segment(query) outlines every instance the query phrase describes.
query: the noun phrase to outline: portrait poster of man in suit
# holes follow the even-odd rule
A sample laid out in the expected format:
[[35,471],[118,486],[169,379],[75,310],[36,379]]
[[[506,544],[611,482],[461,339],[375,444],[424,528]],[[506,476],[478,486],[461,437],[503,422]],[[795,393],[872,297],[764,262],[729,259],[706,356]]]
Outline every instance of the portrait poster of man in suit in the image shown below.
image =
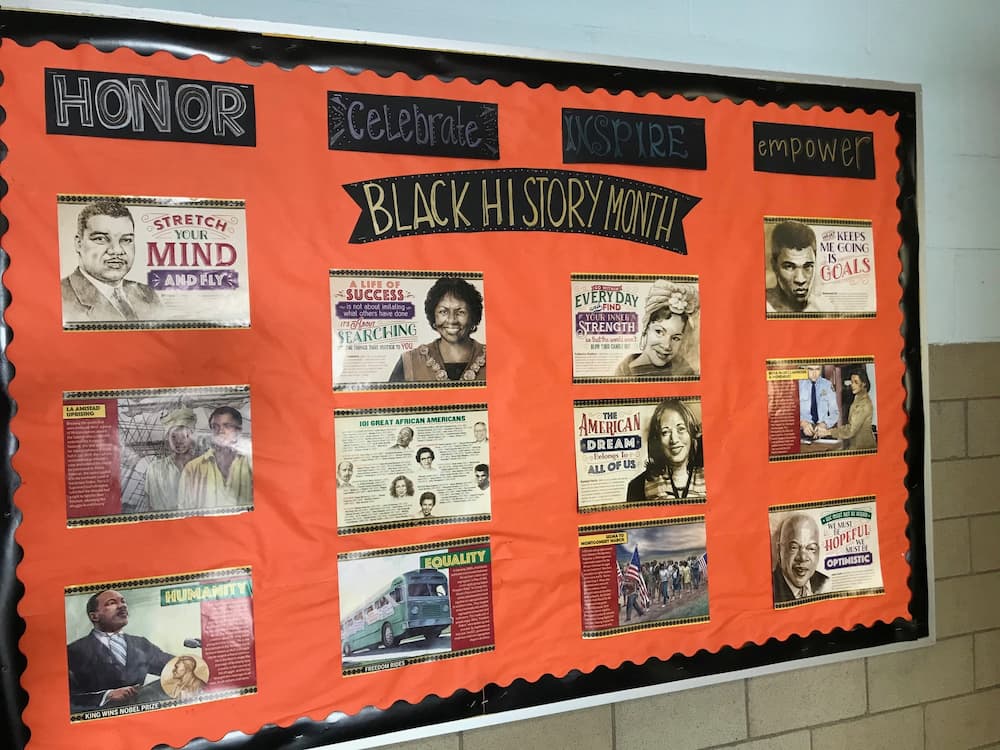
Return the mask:
[[131,211],[121,202],[113,200],[98,200],[84,207],[79,213],[76,232],[73,243],[78,259],[77,267],[61,280],[64,320],[68,322],[96,321],[105,322],[150,320],[160,318],[163,313],[162,304],[157,293],[147,284],[126,278],[132,270],[136,254],[135,224]]
[[159,578],[67,587],[65,598],[70,721],[88,721],[171,707],[178,701],[207,700],[224,692],[227,697],[256,691],[253,638],[252,585],[248,568],[233,568]]
[[248,327],[249,307],[245,213],[242,201],[228,200],[59,195],[58,204],[61,292],[63,323],[65,330],[125,330],[185,327]]
[[879,595],[883,593],[877,522],[873,496],[855,497],[771,507],[769,517],[771,548],[771,583],[774,608],[781,609],[833,598]]

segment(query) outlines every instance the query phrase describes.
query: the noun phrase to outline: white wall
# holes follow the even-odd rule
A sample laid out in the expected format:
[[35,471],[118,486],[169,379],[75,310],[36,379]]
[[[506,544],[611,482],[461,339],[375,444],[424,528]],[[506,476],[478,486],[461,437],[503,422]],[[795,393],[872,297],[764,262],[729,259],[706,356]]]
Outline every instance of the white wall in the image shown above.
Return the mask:
[[[1000,3],[990,0],[843,0],[770,0],[763,2],[732,0],[468,0],[464,3],[442,0],[214,0],[118,0],[117,5],[357,30],[583,53],[656,59],[673,62],[922,84],[924,112],[924,222],[922,238],[927,270],[923,283],[927,315],[924,332],[930,343],[1000,340],[1000,236],[1000,207],[993,205],[1000,195],[1000,41]],[[6,6],[31,6],[31,0]]]

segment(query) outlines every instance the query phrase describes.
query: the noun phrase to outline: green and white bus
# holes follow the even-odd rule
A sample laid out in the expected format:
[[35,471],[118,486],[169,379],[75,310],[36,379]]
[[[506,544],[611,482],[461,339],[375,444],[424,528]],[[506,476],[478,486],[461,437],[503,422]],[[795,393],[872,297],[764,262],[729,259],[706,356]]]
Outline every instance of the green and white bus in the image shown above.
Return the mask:
[[341,621],[342,650],[345,656],[357,651],[378,646],[392,648],[404,639],[420,635],[431,642],[452,624],[449,601],[447,576],[436,569],[420,569],[406,572],[395,578],[388,586],[369,598]]

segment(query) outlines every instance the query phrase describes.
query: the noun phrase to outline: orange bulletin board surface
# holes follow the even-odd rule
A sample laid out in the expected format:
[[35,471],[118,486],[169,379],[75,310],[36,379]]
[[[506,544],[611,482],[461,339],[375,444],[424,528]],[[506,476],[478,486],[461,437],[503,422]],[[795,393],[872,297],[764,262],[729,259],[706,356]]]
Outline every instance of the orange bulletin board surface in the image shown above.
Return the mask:
[[[923,541],[907,538],[914,498],[907,489],[908,405],[920,415],[920,393],[908,392],[903,332],[917,310],[903,308],[899,113],[885,109],[805,106],[526,84],[327,70],[137,52],[3,40],[0,51],[2,123],[5,234],[11,339],[6,355],[17,370],[8,390],[17,410],[10,427],[20,446],[11,463],[21,482],[14,499],[23,516],[15,538],[25,554],[16,571],[25,591],[16,608],[26,627],[18,646],[28,662],[20,683],[30,697],[22,717],[39,749],[170,744],[329,716],[483,688],[676,657],[913,620],[910,555]],[[76,331],[62,328],[57,195],[163,196],[244,201],[250,322],[248,328]],[[75,527],[66,525],[63,392],[248,384],[253,418],[253,511]],[[246,567],[250,569],[256,690],[230,698],[86,721],[69,720],[66,588]],[[342,186],[410,175],[505,169],[570,171],[656,184],[699,199],[682,219],[687,254],[629,240],[581,232],[534,231],[438,232],[359,244],[348,241],[362,210]],[[454,406],[485,403],[489,418],[491,509],[488,520],[338,532],[334,411]],[[470,388],[334,390],[331,376],[331,269],[481,274],[489,374]],[[387,548],[420,548],[486,537],[491,559],[492,649],[369,673],[343,675],[338,555]],[[700,396],[707,499],[695,504],[618,506],[580,514],[577,507],[574,401],[679,398]],[[44,69],[54,68],[250,84],[254,92],[256,143],[251,147],[46,134]],[[667,382],[573,382],[572,275],[698,276],[700,298],[700,378]],[[708,619],[582,638],[579,527],[639,525],[690,516],[703,517],[708,568]],[[870,222],[877,310],[874,316],[768,320],[765,315],[765,216],[864,220]],[[874,496],[882,591],[777,609],[773,598],[769,507],[870,496]],[[875,362],[878,450],[806,460],[769,461],[767,361],[860,358]],[[497,160],[332,150],[327,147],[329,91],[495,103],[498,111]],[[706,169],[563,162],[561,110],[570,108],[703,119]],[[871,132],[875,167],[873,180],[755,172],[753,127],[760,122]]]

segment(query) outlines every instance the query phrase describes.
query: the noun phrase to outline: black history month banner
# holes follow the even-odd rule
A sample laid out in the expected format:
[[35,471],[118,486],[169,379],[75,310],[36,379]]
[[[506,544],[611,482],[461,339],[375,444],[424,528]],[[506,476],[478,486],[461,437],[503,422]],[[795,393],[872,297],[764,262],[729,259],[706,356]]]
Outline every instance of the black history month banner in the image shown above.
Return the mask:
[[153,746],[360,711],[564,675],[859,628],[910,617],[905,368],[901,354],[899,116],[879,107],[803,107],[581,86],[502,85],[496,81],[245,63],[4,41],[1,50],[3,126],[8,307],[19,490],[24,671],[25,720],[38,747]]

